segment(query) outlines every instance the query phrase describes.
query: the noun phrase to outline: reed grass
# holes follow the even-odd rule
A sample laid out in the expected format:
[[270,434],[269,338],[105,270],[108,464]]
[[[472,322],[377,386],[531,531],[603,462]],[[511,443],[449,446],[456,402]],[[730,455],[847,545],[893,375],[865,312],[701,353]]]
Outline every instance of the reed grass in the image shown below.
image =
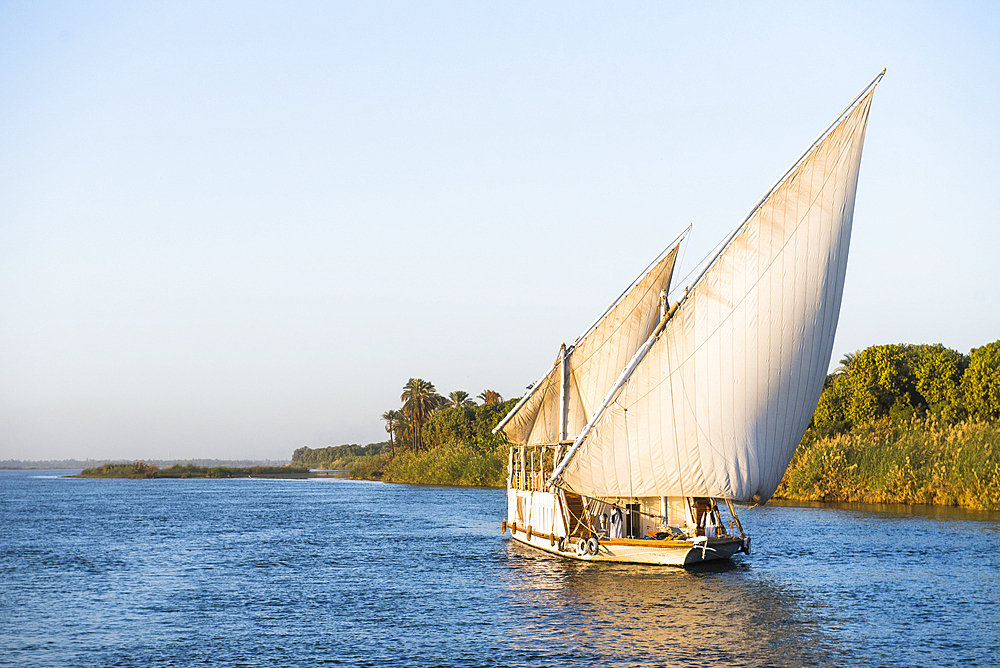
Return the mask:
[[885,418],[871,425],[856,427],[848,433],[822,438],[808,432],[796,452],[774,496],[791,500],[926,504],[958,506],[973,509],[1000,510],[1000,425],[974,420],[951,425],[941,423],[932,418],[914,418],[898,423]]
[[136,462],[107,463],[97,467],[86,468],[74,477],[89,478],[110,478],[143,479],[156,477],[159,468],[141,461]]
[[309,477],[308,469],[301,466],[295,466],[209,467],[197,466],[191,463],[184,465],[178,464],[162,470],[143,461],[128,463],[107,463],[98,467],[86,468],[81,473],[71,477],[88,478],[239,478],[255,477],[278,478],[300,478]]
[[[433,484],[463,486],[501,487],[505,485],[507,473],[506,447],[501,455],[495,448],[485,449],[459,441],[453,441],[427,451],[417,453],[409,452],[400,454],[394,459],[387,461],[383,469],[381,479],[390,482],[417,484]],[[352,470],[352,477],[359,477],[364,472],[357,467]]]

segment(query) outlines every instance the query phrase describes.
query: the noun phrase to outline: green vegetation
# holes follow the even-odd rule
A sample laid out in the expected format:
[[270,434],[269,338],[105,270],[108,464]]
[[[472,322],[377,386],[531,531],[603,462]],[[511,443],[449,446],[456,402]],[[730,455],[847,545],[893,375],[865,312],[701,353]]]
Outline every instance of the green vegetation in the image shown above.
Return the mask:
[[293,455],[293,464],[329,469],[350,469],[352,478],[416,484],[434,484],[499,487],[505,485],[508,444],[504,438],[493,434],[492,430],[516,403],[517,399],[506,401],[495,390],[486,390],[479,395],[483,403],[477,404],[469,398],[469,393],[461,390],[452,391],[446,398],[438,394],[433,384],[422,379],[412,378],[405,384],[401,397],[402,407],[382,413],[389,441],[366,446],[346,445],[318,449],[300,448]]
[[336,470],[353,469],[360,462],[380,459],[383,454],[391,453],[391,442],[381,442],[365,445],[351,444],[314,449],[307,447],[303,447],[294,451],[292,458],[292,465],[319,469]]
[[96,467],[85,469],[74,477],[101,478],[129,478],[138,479],[155,477],[159,469],[142,461],[131,463],[109,463]]
[[[814,416],[774,497],[797,500],[954,504],[975,509],[1000,509],[1000,345],[998,341],[963,354],[940,345],[880,344],[844,357],[839,368],[828,376]],[[503,487],[505,483],[508,442],[491,431],[519,400],[504,401],[494,390],[485,390],[478,396],[484,403],[476,404],[460,389],[443,398],[429,381],[410,378],[401,394],[402,407],[382,413],[389,441],[364,445],[351,444],[315,449],[304,447],[295,451],[290,466],[236,468],[177,465],[161,470],[147,463],[108,464],[83,471],[79,477],[135,478],[230,477],[309,477],[308,468],[350,469],[352,478],[405,483]]]
[[940,345],[879,344],[845,357],[836,371],[828,376],[811,425],[803,438],[774,497],[799,500],[887,502],[944,504],[980,509],[1000,509],[1000,410],[1000,340],[963,354]]
[[246,478],[254,477],[265,478],[302,478],[309,477],[308,468],[293,464],[286,466],[256,466],[241,468],[220,466],[208,468],[195,465],[191,463],[184,465],[179,464],[163,469],[140,461],[132,463],[110,463],[97,467],[85,469],[74,477],[87,478]]
[[501,436],[495,435],[491,431],[519,400],[513,399],[505,402],[499,400],[483,404],[439,409],[430,416],[423,431],[428,447],[417,449],[411,448],[382,462],[380,479],[387,481],[426,484],[442,484],[503,487],[506,483],[508,442]]
[[437,393],[433,384],[422,379],[412,378],[405,385],[401,398],[403,405],[402,412],[408,420],[409,436],[414,450],[419,450],[423,448],[423,428],[434,411],[444,406],[446,401]]
[[449,402],[447,407],[455,408],[469,406],[474,406],[475,402],[469,398],[469,396],[467,392],[460,390],[452,391],[448,396]]
[[[940,345],[880,344],[846,356],[838,369],[827,378],[815,415],[774,497],[801,500],[947,504],[979,509],[1000,509],[1000,345],[998,341],[963,354]],[[437,396],[432,383],[412,378],[403,391],[403,408],[382,414],[391,440],[380,451],[338,460],[358,478],[411,483],[504,486],[508,443],[490,432],[518,400],[504,401],[489,389],[479,395],[484,404],[468,406],[452,392],[450,401]]]
[[974,420],[949,425],[932,418],[914,418],[898,423],[886,418],[856,428],[850,432],[808,441],[809,433],[799,446],[774,497],[794,500],[804,500],[955,505],[975,509],[999,510],[1000,504],[1000,425]]
[[302,478],[309,477],[307,467],[299,466],[292,464],[284,466],[258,466],[239,468],[221,466],[208,468],[188,464],[186,465],[175,465],[157,472],[155,477],[160,478],[246,478],[250,477],[261,478]]
[[916,416],[931,416],[946,424],[956,424],[967,418],[994,420],[1000,417],[1000,340],[971,351],[968,356],[940,345],[919,345],[899,344],[877,345],[847,356],[841,362],[842,366],[828,376],[811,426],[822,436],[845,432],[887,417],[897,422]]

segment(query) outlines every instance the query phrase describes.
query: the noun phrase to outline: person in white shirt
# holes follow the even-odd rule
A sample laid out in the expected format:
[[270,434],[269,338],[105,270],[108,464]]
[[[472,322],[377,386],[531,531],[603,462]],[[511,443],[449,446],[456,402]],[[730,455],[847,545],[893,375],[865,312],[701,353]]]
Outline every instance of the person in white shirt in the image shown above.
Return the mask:
[[702,514],[701,526],[704,530],[705,537],[710,539],[716,537],[717,529],[720,519],[716,507],[712,507]]

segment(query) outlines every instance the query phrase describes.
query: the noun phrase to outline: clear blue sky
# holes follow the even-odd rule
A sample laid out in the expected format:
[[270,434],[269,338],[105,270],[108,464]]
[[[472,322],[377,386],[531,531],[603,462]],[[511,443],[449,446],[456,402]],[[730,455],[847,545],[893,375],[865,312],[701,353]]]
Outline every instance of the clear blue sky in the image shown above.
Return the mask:
[[413,375],[432,381],[440,391],[493,389],[517,397],[662,247],[689,224],[695,225],[681,273],[693,267],[740,219],[761,194],[878,71],[889,68],[873,103],[859,185],[851,256],[834,358],[878,342],[940,343],[964,351],[1000,338],[1000,75],[1000,6],[995,3],[627,3],[200,3],[0,2],[0,458],[288,458],[295,447],[383,440],[381,412],[398,406],[403,384]]

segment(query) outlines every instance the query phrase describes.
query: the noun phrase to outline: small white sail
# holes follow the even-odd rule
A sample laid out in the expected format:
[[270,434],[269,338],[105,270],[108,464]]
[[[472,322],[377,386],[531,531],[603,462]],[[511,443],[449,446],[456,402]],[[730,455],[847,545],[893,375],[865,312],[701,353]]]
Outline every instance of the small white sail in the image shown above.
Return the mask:
[[[668,291],[679,245],[675,246],[640,279],[596,325],[577,342],[568,357],[567,433],[571,439],[580,433],[630,358],[649,335],[659,316],[660,293]],[[563,376],[561,365],[557,362],[528,399],[500,427],[510,442],[526,445],[552,444],[560,442],[561,412],[562,404],[560,386]]]
[[699,496],[765,501],[773,494],[816,407],[831,357],[845,277],[858,173],[872,91],[810,152],[748,220],[688,296],[556,480],[557,485],[590,497]]

